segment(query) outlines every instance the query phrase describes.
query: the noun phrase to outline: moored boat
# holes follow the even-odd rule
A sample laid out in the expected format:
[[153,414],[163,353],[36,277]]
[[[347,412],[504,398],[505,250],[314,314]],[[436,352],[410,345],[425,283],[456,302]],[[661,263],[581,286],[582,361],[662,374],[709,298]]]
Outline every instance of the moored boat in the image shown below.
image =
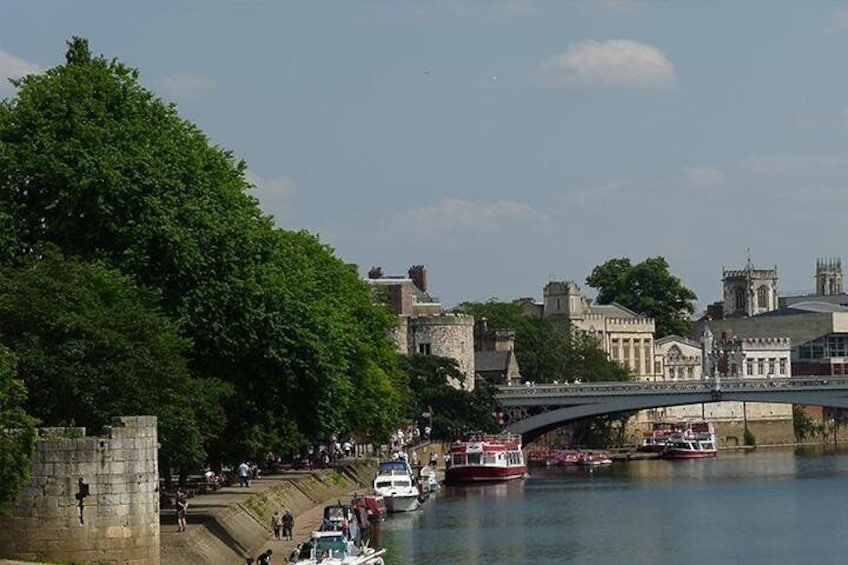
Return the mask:
[[420,507],[422,498],[417,479],[408,463],[402,459],[379,462],[378,471],[373,483],[373,490],[383,496],[388,512],[407,512],[416,510]]
[[646,433],[638,447],[638,451],[652,453],[662,453],[665,449],[668,442],[671,436],[677,433],[681,433],[685,428],[685,422],[674,422],[662,421],[660,422],[653,422],[651,426],[651,431]]
[[612,459],[604,453],[582,453],[579,462],[580,465],[590,467],[606,465],[612,464]]
[[368,546],[360,547],[349,541],[341,531],[313,531],[309,541],[302,547],[300,555],[290,561],[303,565],[320,564],[324,565],[383,565],[385,549],[376,549]]
[[715,457],[717,453],[717,443],[713,423],[706,421],[687,422],[685,428],[680,432],[671,435],[661,456],[668,459],[691,459]]
[[528,473],[522,451],[521,435],[512,434],[487,434],[476,432],[467,436],[465,440],[454,442],[450,447],[448,463],[445,473],[445,482],[451,483],[464,482],[505,481],[523,477]]

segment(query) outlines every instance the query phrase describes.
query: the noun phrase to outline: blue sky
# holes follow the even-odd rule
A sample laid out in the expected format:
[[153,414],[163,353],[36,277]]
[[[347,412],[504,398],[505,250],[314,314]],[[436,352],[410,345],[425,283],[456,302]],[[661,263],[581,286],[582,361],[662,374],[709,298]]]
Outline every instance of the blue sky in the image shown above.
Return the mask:
[[[811,291],[816,258],[847,255],[848,163],[848,5],[832,2],[781,2],[491,1],[325,2],[229,1],[159,2],[0,0],[0,77],[36,72],[64,61],[65,42],[73,35],[88,37],[92,51],[140,69],[142,81],[220,144],[246,160],[263,209],[284,228],[310,230],[365,273],[374,264],[400,275],[412,264],[426,264],[431,291],[445,303],[536,296],[549,279],[583,282],[594,266],[614,257],[666,256],[673,272],[698,294],[700,307],[721,298],[721,269],[743,267],[749,247],[756,267],[778,266],[781,292]],[[3,84],[0,98],[15,92]]]

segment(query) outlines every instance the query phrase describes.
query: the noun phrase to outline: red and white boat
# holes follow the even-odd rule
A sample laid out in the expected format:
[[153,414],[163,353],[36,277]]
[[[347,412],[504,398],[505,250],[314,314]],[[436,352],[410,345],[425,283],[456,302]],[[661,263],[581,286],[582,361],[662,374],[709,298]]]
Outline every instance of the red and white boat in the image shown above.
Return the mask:
[[680,432],[671,435],[661,456],[668,459],[691,459],[715,457],[717,453],[717,443],[713,423],[706,421],[687,422],[685,429]]
[[682,433],[686,428],[686,422],[675,422],[662,421],[651,423],[651,432],[646,432],[638,448],[638,451],[653,453],[662,453],[665,449],[668,442],[672,435]]
[[449,483],[464,482],[503,481],[524,477],[527,473],[527,466],[524,460],[520,435],[510,434],[494,434],[472,433],[463,441],[457,441],[451,445],[444,480]]

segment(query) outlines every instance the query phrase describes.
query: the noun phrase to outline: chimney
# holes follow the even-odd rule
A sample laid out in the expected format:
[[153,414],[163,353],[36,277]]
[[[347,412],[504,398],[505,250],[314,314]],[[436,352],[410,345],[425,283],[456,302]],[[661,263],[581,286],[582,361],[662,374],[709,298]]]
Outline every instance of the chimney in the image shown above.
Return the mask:
[[372,266],[368,273],[368,278],[373,280],[374,279],[383,279],[383,272],[381,267],[377,266]]
[[426,270],[423,265],[414,265],[408,269],[408,275],[415,286],[423,292],[427,292],[427,283]]

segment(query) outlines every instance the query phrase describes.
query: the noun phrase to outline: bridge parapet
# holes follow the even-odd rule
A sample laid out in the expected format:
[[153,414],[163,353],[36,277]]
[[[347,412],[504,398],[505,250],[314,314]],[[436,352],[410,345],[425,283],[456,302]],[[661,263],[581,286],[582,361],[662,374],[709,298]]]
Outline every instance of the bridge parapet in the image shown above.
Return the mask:
[[[700,392],[708,392],[719,390],[719,382],[710,379],[706,380],[650,382],[646,381],[626,382],[604,382],[573,384],[548,384],[500,386],[497,396],[501,401],[531,397],[543,397],[552,398],[561,397],[643,395],[674,394]],[[810,387],[840,389],[848,388],[848,378],[815,376],[809,377],[730,379],[720,379],[720,390],[726,392],[776,388],[788,390],[806,390]]]

